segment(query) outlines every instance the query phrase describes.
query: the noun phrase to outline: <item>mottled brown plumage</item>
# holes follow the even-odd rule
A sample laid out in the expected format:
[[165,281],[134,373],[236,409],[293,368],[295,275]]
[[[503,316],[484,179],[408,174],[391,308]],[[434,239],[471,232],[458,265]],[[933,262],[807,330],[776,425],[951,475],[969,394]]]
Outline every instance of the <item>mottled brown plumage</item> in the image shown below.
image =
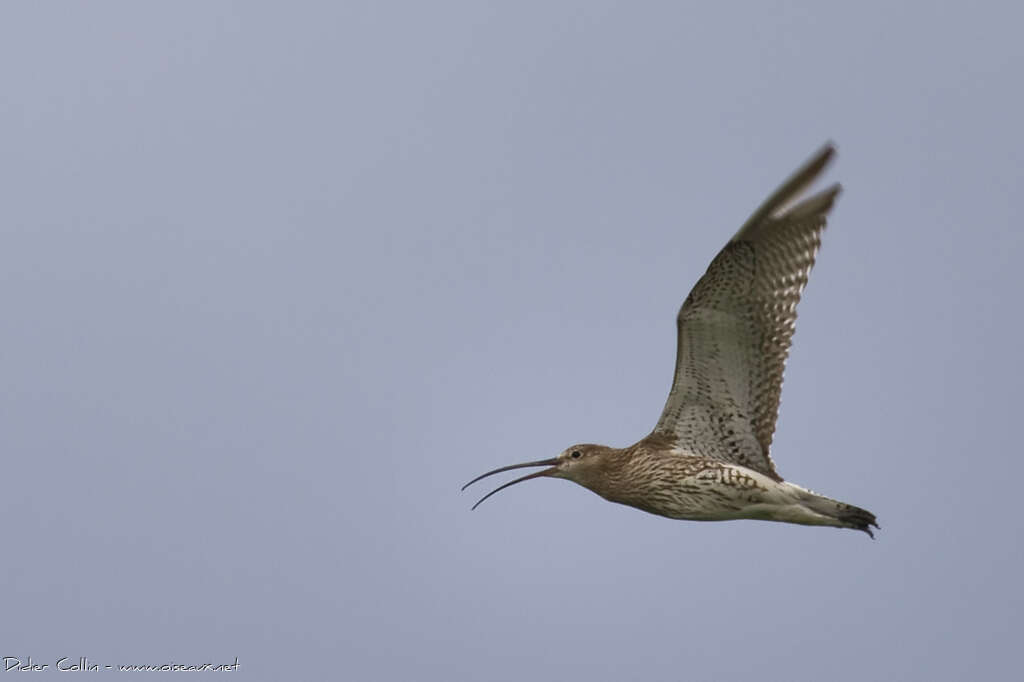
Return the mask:
[[799,198],[834,156],[834,148],[828,144],[764,202],[717,255],[684,302],[677,317],[677,356],[672,386],[662,414],[651,435],[623,450],[588,443],[569,447],[556,458],[498,468],[473,480],[468,485],[494,473],[530,466],[551,467],[504,484],[476,503],[515,483],[543,476],[570,479],[611,501],[672,518],[696,520],[758,519],[852,528],[871,533],[870,526],[878,527],[871,512],[819,495],[781,479],[770,456],[785,365],[795,327],[796,308],[815,259],[828,214],[841,188],[836,184],[804,200]]

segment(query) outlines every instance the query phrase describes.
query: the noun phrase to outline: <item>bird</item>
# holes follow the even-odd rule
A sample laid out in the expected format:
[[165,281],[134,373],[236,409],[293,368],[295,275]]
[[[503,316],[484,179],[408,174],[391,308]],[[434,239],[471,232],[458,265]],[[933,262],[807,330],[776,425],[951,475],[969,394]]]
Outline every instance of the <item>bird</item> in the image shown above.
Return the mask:
[[662,413],[651,434],[625,449],[587,443],[571,445],[555,457],[496,468],[473,479],[462,488],[499,473],[522,468],[547,467],[498,486],[472,506],[472,510],[502,489],[532,479],[548,477],[573,481],[609,501],[672,519],[706,521],[749,519],[860,530],[874,538],[871,527],[879,528],[875,515],[865,509],[815,493],[780,477],[770,453],[779,407],[783,375],[793,336],[799,300],[815,261],[828,216],[842,187],[837,183],[804,199],[808,190],[837,154],[833,143],[826,143],[756,209],[717,255],[682,304],[677,316],[677,351],[672,385]]

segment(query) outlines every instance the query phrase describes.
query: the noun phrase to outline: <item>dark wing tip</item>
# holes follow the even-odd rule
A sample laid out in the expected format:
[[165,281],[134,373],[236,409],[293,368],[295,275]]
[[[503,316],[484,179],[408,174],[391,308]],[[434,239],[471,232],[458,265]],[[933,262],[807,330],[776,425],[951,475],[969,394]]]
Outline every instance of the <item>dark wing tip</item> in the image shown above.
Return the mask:
[[[831,141],[825,143],[816,153],[799,168],[774,192],[765,200],[743,225],[732,239],[736,241],[744,238],[767,218],[775,214],[798,198],[801,193],[806,190],[823,171],[836,155],[835,145]],[[831,196],[833,200],[839,192],[839,186],[835,184],[832,188],[811,198],[813,199],[832,192]]]
[[796,221],[815,216],[826,215],[831,209],[838,196],[842,191],[841,185],[836,183],[793,206],[783,214],[788,219]]

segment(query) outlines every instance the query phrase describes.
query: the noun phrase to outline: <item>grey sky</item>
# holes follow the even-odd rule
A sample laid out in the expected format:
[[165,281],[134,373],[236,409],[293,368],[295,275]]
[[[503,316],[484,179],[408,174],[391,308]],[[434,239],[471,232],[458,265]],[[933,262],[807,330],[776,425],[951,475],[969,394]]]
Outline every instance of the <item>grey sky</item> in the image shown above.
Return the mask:
[[[5,549],[0,654],[51,664],[62,655],[104,664],[239,661],[246,679],[483,680],[997,679],[1012,668],[1023,625],[1020,419],[1022,96],[1021,14],[1009,4],[745,3],[700,6],[681,3],[6,3],[0,13],[0,311],[0,441],[6,468],[0,506]],[[564,481],[541,480],[508,490],[470,513],[481,488],[462,495],[463,482],[496,465],[552,456],[575,441],[628,445],[651,430],[670,386],[676,309],[711,258],[769,191],[828,138],[840,148],[827,180],[845,185],[801,308],[772,454],[783,477],[874,511],[883,527],[874,543],[861,533],[753,522],[705,524],[670,521],[613,504]]]

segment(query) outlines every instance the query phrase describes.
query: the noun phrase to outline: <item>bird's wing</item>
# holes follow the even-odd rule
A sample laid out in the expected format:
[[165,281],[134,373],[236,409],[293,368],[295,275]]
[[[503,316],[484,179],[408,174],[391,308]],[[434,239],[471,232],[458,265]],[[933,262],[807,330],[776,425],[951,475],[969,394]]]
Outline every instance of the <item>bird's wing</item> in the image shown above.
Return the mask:
[[835,154],[833,146],[826,145],[763,203],[718,255],[687,297],[677,316],[678,340],[674,380],[668,399],[654,432],[673,438],[686,451],[745,466],[780,480],[769,454],[778,410],[784,368],[795,327],[796,308],[814,262],[827,214],[840,190],[838,184],[795,204]]

